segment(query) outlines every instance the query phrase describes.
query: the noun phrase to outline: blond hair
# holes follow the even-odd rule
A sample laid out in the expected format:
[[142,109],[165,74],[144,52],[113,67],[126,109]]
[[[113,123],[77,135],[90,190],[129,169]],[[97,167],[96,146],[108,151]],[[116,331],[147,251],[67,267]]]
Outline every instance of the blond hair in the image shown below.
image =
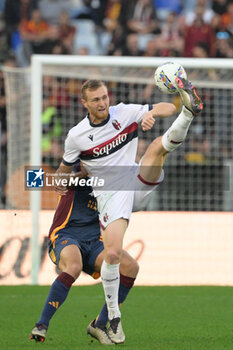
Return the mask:
[[89,90],[93,91],[98,89],[99,87],[104,86],[106,87],[106,85],[103,81],[99,80],[87,80],[82,86],[82,91],[81,89],[82,94],[82,98],[86,100],[87,98],[86,94],[86,90]]

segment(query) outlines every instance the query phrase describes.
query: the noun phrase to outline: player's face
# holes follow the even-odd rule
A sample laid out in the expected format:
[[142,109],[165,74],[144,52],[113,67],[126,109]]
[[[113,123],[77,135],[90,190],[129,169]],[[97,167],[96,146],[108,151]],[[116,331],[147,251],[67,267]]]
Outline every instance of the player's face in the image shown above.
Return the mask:
[[101,123],[103,121],[108,117],[109,111],[109,100],[107,88],[105,86],[101,86],[96,90],[92,91],[87,89],[86,92],[86,99],[82,99],[82,102],[84,106],[88,109],[92,123],[97,124]]

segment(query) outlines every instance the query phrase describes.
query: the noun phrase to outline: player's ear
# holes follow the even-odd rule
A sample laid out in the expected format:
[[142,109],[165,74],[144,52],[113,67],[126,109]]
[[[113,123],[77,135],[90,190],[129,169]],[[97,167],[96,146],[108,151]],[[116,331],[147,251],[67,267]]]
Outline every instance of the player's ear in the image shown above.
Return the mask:
[[87,107],[87,101],[85,99],[81,99],[81,102],[86,109]]

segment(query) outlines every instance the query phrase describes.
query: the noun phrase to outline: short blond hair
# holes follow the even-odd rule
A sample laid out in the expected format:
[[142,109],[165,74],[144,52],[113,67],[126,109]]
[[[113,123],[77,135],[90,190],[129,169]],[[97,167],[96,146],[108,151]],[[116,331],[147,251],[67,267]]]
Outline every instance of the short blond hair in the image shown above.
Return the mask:
[[87,98],[86,94],[86,90],[90,90],[93,91],[98,89],[99,87],[104,86],[107,88],[105,83],[103,81],[99,80],[87,80],[82,86],[82,91],[81,89],[82,94],[82,98],[86,100]]

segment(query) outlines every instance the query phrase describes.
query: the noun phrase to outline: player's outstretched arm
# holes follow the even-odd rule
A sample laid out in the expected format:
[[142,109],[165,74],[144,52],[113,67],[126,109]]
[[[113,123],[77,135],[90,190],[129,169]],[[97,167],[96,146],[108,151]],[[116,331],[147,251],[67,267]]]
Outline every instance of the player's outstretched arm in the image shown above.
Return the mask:
[[145,113],[142,119],[142,124],[141,122],[142,130],[145,131],[149,130],[153,127],[156,118],[165,118],[169,117],[175,113],[176,113],[176,109],[175,105],[171,103],[167,103],[161,102],[162,103],[154,104],[152,109],[149,112]]
[[153,105],[153,109],[150,111],[153,113],[153,117],[155,118],[157,117],[162,118],[166,118],[171,116],[175,114],[176,113],[176,109],[175,105],[171,103],[161,102]]

